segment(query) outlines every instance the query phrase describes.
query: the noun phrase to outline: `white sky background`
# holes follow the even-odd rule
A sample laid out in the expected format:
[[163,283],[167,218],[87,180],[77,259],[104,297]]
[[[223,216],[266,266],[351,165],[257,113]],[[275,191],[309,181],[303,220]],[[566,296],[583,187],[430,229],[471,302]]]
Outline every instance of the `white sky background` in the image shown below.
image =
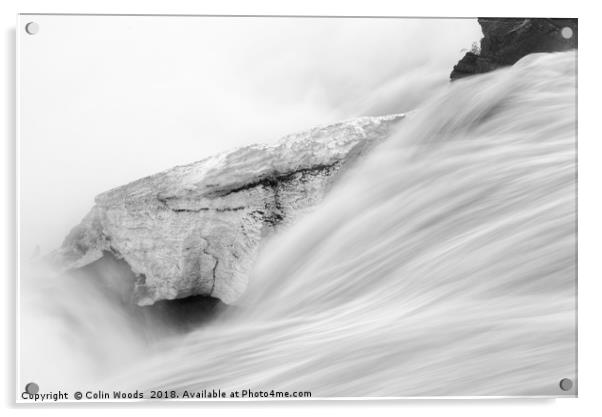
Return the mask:
[[[199,160],[217,152],[256,142],[272,142],[282,136],[319,125],[359,116],[409,111],[437,87],[444,89],[453,65],[482,34],[476,20],[440,19],[354,19],[155,17],[20,16],[19,39],[20,161],[21,251],[26,260],[38,244],[44,253],[58,247],[68,232],[92,207],[95,194],[171,167]],[[32,36],[23,32],[24,25],[31,20],[39,22],[39,33]]]

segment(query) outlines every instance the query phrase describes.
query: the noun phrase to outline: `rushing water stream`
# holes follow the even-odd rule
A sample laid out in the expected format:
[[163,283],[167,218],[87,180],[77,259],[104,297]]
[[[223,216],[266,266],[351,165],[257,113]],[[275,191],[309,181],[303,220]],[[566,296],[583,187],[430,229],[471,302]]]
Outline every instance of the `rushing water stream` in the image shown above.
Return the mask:
[[[262,250],[247,292],[237,305],[192,329],[176,330],[156,313],[135,310],[88,279],[68,278],[68,283],[21,284],[36,295],[23,300],[22,380],[36,379],[43,386],[85,389],[193,389],[311,391],[313,397],[347,396],[492,395],[559,395],[558,380],[576,377],[576,53],[572,52],[530,55],[511,68],[459,81],[436,93],[408,115],[392,138],[377,148],[338,185],[315,211],[270,241]],[[116,265],[109,276],[123,274]]]

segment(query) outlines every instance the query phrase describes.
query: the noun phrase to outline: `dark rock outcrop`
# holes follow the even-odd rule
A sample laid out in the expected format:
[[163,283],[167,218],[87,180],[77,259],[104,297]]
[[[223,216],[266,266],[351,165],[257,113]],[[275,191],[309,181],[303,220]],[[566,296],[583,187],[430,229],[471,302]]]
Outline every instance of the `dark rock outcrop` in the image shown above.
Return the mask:
[[552,52],[563,51],[577,48],[578,38],[578,20],[573,18],[478,18],[484,36],[480,42],[480,46],[467,53],[454,67],[450,76],[452,80],[476,74],[489,72],[498,68],[512,65],[528,54],[540,52]]

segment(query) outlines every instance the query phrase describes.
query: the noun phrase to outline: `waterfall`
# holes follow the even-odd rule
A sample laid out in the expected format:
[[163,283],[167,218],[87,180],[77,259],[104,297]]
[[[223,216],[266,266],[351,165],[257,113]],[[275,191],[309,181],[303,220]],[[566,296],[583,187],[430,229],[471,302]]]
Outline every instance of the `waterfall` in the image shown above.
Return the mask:
[[[453,82],[409,113],[396,132],[344,177],[317,208],[289,228],[274,236],[261,250],[244,297],[211,320],[186,331],[169,331],[147,314],[132,313],[122,302],[101,294],[87,281],[69,281],[68,290],[55,290],[72,320],[54,347],[88,357],[89,366],[83,367],[77,357],[64,360],[75,387],[135,390],[200,390],[311,391],[313,397],[481,395],[562,395],[557,383],[563,378],[576,378],[576,52],[529,55],[511,67]],[[63,338],[74,332],[78,322],[79,335],[85,334],[86,343]],[[32,358],[44,348],[38,344],[21,354]],[[44,314],[45,320],[54,321],[48,310]],[[97,349],[111,354],[93,355]],[[36,376],[33,369],[22,377]],[[99,357],[112,363],[107,368]]]

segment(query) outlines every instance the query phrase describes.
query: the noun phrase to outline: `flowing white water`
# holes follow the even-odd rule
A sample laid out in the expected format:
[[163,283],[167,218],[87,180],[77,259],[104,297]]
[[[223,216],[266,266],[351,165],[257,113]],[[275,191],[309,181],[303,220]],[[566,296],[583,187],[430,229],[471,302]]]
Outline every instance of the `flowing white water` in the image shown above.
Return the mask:
[[165,335],[157,328],[162,342],[147,346],[148,334],[141,338],[133,328],[154,322],[130,319],[112,304],[78,307],[93,315],[109,315],[90,342],[121,356],[120,372],[85,372],[74,366],[74,377],[80,384],[85,373],[87,388],[166,389],[193,389],[311,391],[313,397],[456,395],[563,395],[557,383],[563,378],[576,379],[576,54],[568,53],[530,55],[511,68],[456,82],[407,116],[398,132],[345,177],[316,211],[276,237],[263,250],[240,306],[188,334]]

